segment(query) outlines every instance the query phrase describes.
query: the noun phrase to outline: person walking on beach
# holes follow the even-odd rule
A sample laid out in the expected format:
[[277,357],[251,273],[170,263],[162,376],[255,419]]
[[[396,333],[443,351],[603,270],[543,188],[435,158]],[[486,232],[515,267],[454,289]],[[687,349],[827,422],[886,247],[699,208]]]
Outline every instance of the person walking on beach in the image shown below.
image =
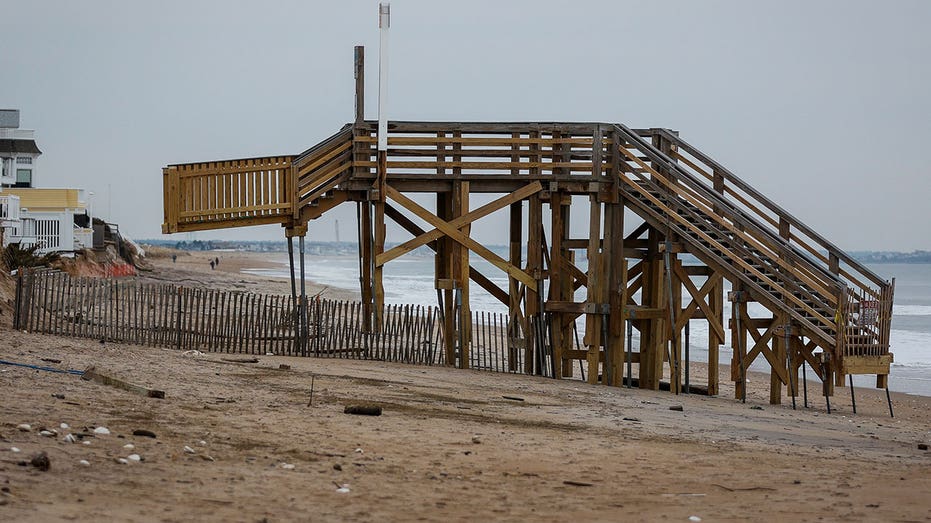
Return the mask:
[[215,268],[215,264],[213,260],[210,260],[209,265],[210,263],[211,270],[214,270]]
[[218,266],[219,264],[219,259],[217,256],[215,259],[215,265]]

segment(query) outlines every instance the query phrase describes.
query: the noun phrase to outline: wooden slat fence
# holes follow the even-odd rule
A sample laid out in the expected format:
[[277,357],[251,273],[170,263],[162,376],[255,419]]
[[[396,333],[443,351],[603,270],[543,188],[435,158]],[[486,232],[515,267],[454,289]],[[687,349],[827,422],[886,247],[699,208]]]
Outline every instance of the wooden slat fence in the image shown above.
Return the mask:
[[[290,296],[270,295],[139,282],[131,279],[72,277],[65,273],[47,270],[23,270],[18,274],[13,327],[19,330],[175,349],[250,355],[268,354],[374,360],[427,365],[446,365],[441,320],[438,308],[418,305],[385,305],[383,328],[374,332],[363,331],[362,303],[315,298],[306,303],[306,322],[301,322]],[[505,313],[473,312],[473,339],[468,350],[471,368],[496,372],[523,373],[529,368],[537,375],[551,376],[551,349],[546,342],[528,352],[521,344],[523,340],[507,336],[511,330]],[[529,353],[535,361],[527,368],[524,361]],[[548,327],[541,324],[537,327],[543,335]]]

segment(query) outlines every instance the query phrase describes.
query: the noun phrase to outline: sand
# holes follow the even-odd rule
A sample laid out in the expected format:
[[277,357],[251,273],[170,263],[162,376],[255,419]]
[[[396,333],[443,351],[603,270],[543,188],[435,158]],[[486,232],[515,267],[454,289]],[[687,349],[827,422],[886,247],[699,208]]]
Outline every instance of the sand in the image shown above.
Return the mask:
[[[259,363],[227,363],[221,353],[192,358],[176,351],[14,332],[3,327],[0,359],[64,369],[96,368],[124,380],[165,391],[165,399],[148,398],[71,375],[0,365],[0,521],[436,521],[626,521],[687,520],[692,515],[706,521],[923,521],[931,518],[931,454],[917,445],[931,443],[930,398],[893,394],[896,418],[889,418],[883,393],[857,388],[858,415],[852,414],[848,389],[838,389],[830,416],[813,389],[811,409],[768,405],[768,376],[753,374],[747,405],[734,401],[732,387],[713,398],[598,386],[526,376],[350,360],[259,357]],[[180,257],[176,268],[159,265],[150,278],[175,278],[270,289],[282,284],[238,275],[223,258],[218,271],[184,265]],[[351,404],[379,404],[384,410],[380,417],[346,415],[342,409]],[[45,451],[51,460],[48,472],[17,463]],[[91,444],[63,442],[65,434],[89,433],[102,425],[112,433],[83,438]],[[138,428],[155,432],[156,439],[132,435]],[[39,435],[41,427],[58,431],[52,438]],[[135,453],[142,461],[120,462]]]

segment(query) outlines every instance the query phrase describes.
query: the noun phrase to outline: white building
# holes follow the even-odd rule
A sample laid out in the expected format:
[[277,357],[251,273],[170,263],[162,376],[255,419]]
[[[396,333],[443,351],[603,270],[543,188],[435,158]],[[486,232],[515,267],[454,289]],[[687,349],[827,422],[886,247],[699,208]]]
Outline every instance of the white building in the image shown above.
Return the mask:
[[25,247],[39,245],[38,253],[58,252],[67,253],[93,246],[93,229],[84,190],[71,188],[57,189],[35,187],[37,158],[42,154],[35,142],[34,131],[19,129],[19,110],[0,110],[0,161],[3,169],[0,173],[0,228],[3,232],[3,246],[18,243]]
[[35,141],[35,132],[31,130],[19,129],[19,110],[12,110],[0,109],[0,162],[2,166],[0,170],[0,187],[35,187],[35,168],[38,157],[42,154]]

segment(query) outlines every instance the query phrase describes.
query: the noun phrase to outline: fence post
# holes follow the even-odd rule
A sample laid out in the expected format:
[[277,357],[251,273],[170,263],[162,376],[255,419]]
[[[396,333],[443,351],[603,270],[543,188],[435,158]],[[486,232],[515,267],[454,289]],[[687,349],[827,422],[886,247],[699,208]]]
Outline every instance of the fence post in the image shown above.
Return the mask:
[[181,327],[182,323],[182,316],[183,294],[183,287],[178,287],[177,292],[178,292],[177,307],[177,316],[176,331],[177,335],[176,340],[176,347],[179,352],[182,348],[182,331]]
[[23,268],[20,267],[17,274],[15,293],[14,315],[13,320],[13,327],[16,331],[20,329],[21,319],[20,319],[22,308],[23,275]]

